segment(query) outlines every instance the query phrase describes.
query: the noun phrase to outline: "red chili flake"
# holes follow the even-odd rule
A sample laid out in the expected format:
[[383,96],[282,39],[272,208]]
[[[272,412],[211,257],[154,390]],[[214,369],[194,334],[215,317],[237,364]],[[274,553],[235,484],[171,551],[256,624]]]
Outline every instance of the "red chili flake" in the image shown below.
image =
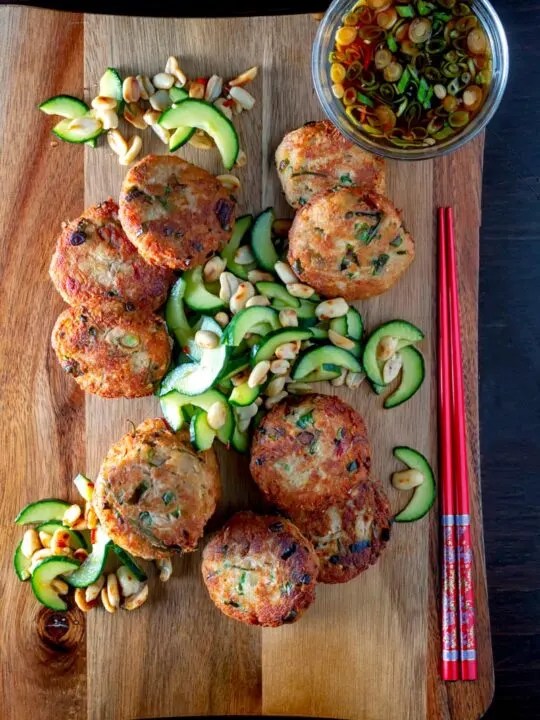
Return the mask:
[[364,61],[364,69],[368,69],[371,62],[372,57],[373,49],[371,45],[367,46],[365,46]]
[[223,104],[224,106],[231,107],[233,106],[235,102],[233,98],[232,98],[225,100]]
[[90,541],[92,545],[96,543],[97,539],[97,529],[91,529],[90,532]]
[[200,77],[196,79],[195,82],[201,84],[205,84],[207,83],[207,79],[203,77]]

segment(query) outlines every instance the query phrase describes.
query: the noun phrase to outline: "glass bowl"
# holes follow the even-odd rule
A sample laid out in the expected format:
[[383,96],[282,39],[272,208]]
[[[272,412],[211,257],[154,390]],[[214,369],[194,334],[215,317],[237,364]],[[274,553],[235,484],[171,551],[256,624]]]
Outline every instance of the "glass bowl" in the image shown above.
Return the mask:
[[436,157],[453,151],[463,146],[483,130],[496,111],[501,101],[507,81],[509,66],[508,46],[503,26],[492,5],[486,0],[472,0],[470,6],[478,17],[488,37],[492,52],[492,79],[488,96],[481,110],[467,126],[458,134],[433,146],[418,148],[404,148],[392,147],[378,142],[377,138],[364,133],[354,126],[346,115],[344,106],[331,92],[329,53],[333,50],[335,33],[341,24],[343,15],[353,7],[355,0],[334,0],[321,21],[315,40],[312,53],[312,75],[316,93],[326,115],[341,132],[352,141],[366,150],[388,158],[406,160],[421,160]]

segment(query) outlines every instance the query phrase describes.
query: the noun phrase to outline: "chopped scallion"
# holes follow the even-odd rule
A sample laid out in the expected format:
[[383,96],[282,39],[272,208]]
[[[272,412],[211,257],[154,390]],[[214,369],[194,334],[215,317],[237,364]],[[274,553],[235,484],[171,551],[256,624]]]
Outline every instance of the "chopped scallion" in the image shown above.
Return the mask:
[[409,83],[411,75],[410,71],[408,67],[406,67],[396,87],[396,90],[399,95],[402,95],[405,91]]
[[370,107],[374,107],[374,103],[373,100],[366,95],[362,93],[357,91],[357,98],[358,102],[359,102]]
[[410,5],[399,5],[395,7],[399,16],[403,18],[411,18],[415,16],[414,8]]

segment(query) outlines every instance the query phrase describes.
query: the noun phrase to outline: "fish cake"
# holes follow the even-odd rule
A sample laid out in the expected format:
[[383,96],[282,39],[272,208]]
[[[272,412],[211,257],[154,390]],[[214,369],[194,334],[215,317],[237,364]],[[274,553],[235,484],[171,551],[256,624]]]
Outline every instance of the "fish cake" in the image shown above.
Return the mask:
[[234,224],[236,202],[234,198],[212,174],[174,155],[165,156],[149,155],[129,169],[123,183],[119,202],[121,223],[128,237],[148,263],[178,270],[184,270],[202,264],[225,246],[230,238]]
[[149,265],[126,236],[118,219],[118,206],[111,198],[104,202],[90,207],[78,218],[64,225],[57,242],[49,271],[53,283],[65,302],[72,306],[83,305],[90,308],[106,300],[115,299],[127,305],[128,309],[155,310],[165,302],[169,288],[174,279],[173,271]]
[[109,398],[127,397],[132,398],[151,395],[167,371],[171,356],[172,342],[163,320],[153,313],[125,311],[120,303],[107,303],[91,310],[84,307],[68,308],[58,317],[52,333],[52,344],[62,368],[87,392]]
[[355,410],[336,396],[311,394],[298,397],[289,396],[275,406],[264,416],[253,437],[251,452],[250,472],[268,501],[287,511],[298,509],[321,510],[337,500],[345,499],[352,488],[367,479],[371,465],[371,451],[364,420]]
[[413,238],[403,225],[400,213],[389,200],[373,192],[368,192],[361,188],[339,188],[318,195],[297,213],[289,233],[288,260],[301,282],[308,284],[321,294],[330,297],[342,297],[350,301],[379,295],[389,290],[405,272],[414,259],[415,251]]
[[208,520],[214,512],[220,492],[219,469],[214,449],[198,453],[191,447],[188,431],[173,433],[162,418],[146,420],[135,429],[128,433],[109,449],[100,470],[92,500],[96,513],[108,536],[120,547],[138,557],[149,559],[163,559],[176,552],[189,552],[195,550]]
[[367,152],[345,138],[331,122],[330,121],[311,122],[286,134],[275,152],[276,167],[288,204],[297,209],[308,203],[315,194],[339,186],[364,185],[380,194],[385,193],[385,165],[383,159]]
[[376,562],[390,537],[391,513],[388,499],[379,483],[367,479],[352,490],[345,500],[334,503],[323,511],[299,511],[290,513],[291,518],[307,538],[312,542],[320,564],[319,581],[323,583],[342,583],[352,580]]
[[202,573],[205,584],[213,602],[227,616],[250,625],[274,627],[297,621],[315,599],[315,589],[318,570],[318,561],[312,545],[291,522],[281,517],[257,515],[251,512],[240,512],[233,516],[228,522],[210,541],[203,551]]

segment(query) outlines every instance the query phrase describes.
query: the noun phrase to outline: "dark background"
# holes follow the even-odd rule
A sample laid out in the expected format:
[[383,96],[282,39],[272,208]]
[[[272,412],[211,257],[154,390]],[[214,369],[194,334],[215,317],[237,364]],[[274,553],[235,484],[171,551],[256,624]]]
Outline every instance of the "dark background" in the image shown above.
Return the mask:
[[489,597],[496,679],[495,698],[487,720],[529,720],[540,718],[540,449],[540,317],[535,300],[540,281],[540,143],[537,136],[540,119],[540,80],[536,71],[540,57],[540,3],[528,1],[493,0],[507,31],[511,62],[509,82],[503,104],[487,130],[485,155],[480,260],[480,423],[483,503]]
[[[480,260],[480,416],[483,503],[488,582],[496,679],[495,698],[485,720],[535,720],[540,718],[540,312],[536,300],[540,276],[540,2],[529,0],[492,0],[507,30],[511,61],[509,82],[503,104],[488,127],[485,154]],[[22,3],[76,10],[113,12],[136,15],[229,15],[315,11],[325,9],[325,0],[266,0],[254,11],[254,0],[241,0],[227,5],[210,0],[204,9],[197,5],[159,0],[149,3],[105,0],[36,0]]]

